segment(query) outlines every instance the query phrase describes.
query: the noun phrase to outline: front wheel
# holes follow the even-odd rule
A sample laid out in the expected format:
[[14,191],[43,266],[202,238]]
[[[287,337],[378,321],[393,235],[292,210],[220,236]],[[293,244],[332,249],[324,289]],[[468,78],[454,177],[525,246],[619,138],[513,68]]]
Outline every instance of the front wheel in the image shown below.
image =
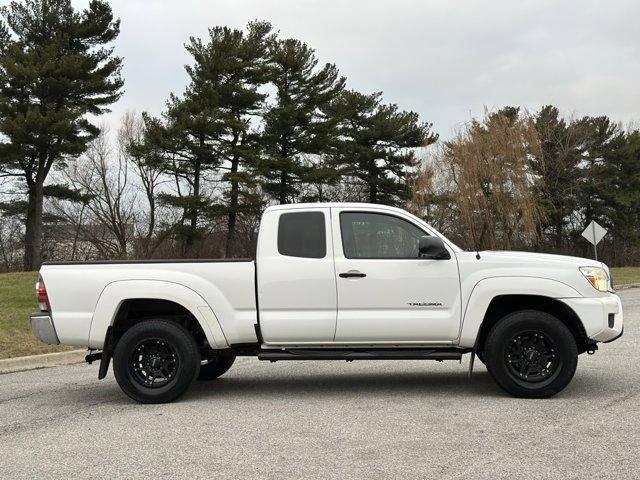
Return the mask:
[[516,397],[535,398],[544,398],[552,396],[564,389],[572,379],[577,366],[578,353],[575,339],[567,327],[555,317],[545,312],[527,310],[513,313],[499,321],[488,335],[483,354],[488,371],[501,388]]
[[113,362],[115,378],[122,390],[131,398],[142,403],[163,403],[172,401],[184,393],[193,382],[198,375],[200,364],[200,355],[198,347],[193,337],[182,325],[163,319],[141,321],[125,332],[119,340],[114,351]]

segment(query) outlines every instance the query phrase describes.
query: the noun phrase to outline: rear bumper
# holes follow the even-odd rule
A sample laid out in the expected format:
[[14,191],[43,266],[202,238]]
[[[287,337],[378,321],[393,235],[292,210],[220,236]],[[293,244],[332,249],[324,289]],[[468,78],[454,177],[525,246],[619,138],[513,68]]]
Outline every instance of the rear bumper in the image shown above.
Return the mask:
[[569,306],[578,316],[582,322],[588,337],[593,340],[599,342],[610,342],[620,337],[623,331],[623,312],[621,300],[616,294],[610,294],[606,296],[591,298],[566,298],[560,300]]
[[57,335],[53,321],[51,317],[48,313],[34,313],[30,315],[31,328],[36,338],[43,343],[55,345],[59,344],[60,342]]

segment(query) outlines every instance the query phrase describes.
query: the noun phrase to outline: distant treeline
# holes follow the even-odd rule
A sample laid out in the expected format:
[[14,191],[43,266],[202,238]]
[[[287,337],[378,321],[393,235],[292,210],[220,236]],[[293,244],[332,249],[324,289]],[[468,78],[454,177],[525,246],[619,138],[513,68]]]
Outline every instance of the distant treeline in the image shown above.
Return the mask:
[[516,107],[507,107],[495,112],[487,112],[483,119],[470,121],[452,140],[440,144],[431,161],[422,167],[413,188],[412,208],[423,217],[469,249],[523,249],[593,257],[593,247],[580,235],[593,219],[610,231],[598,247],[602,259],[614,265],[639,265],[640,247],[640,131],[632,127],[623,128],[605,116],[562,119],[556,107],[546,106],[532,114]]
[[640,133],[614,124],[606,117],[564,118],[551,105],[533,113],[512,107],[486,113],[485,118],[470,121],[450,140],[442,143],[418,114],[384,102],[381,93],[360,93],[347,87],[335,64],[319,64],[314,50],[299,40],[282,38],[267,22],[252,22],[243,30],[214,26],[205,39],[191,38],[186,47],[192,59],[186,69],[190,80],[182,93],[169,95],[162,116],[127,113],[117,131],[107,132],[88,120],[106,111],[123,94],[122,59],[114,55],[112,46],[120,31],[107,1],[95,0],[82,12],[75,11],[68,0],[25,0],[2,7],[0,26],[0,170],[4,179],[0,249],[3,270],[34,269],[45,259],[252,256],[260,214],[269,204],[308,201],[362,201],[406,207],[467,248],[520,248],[589,255],[588,244],[578,236],[592,218],[611,230],[601,250],[606,259],[617,264],[631,264],[638,249],[640,187]]

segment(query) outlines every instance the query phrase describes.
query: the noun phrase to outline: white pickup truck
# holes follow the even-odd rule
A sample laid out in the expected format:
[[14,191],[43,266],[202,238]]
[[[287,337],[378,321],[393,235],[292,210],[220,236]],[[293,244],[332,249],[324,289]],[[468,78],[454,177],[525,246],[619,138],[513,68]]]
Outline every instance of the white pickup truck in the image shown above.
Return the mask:
[[598,342],[611,342],[623,333],[623,314],[620,299],[613,291],[607,266],[589,259],[521,252],[465,252],[417,217],[402,210],[379,205],[336,203],[283,205],[266,209],[259,231],[256,260],[171,260],[44,263],[36,288],[40,311],[30,316],[34,333],[42,342],[88,347],[87,361],[100,360],[99,378],[105,377],[111,358],[116,380],[124,392],[136,401],[151,403],[173,401],[195,381],[216,379],[230,368],[237,356],[256,356],[261,360],[361,360],[406,359],[459,360],[464,353],[478,356],[500,387],[518,397],[548,397],[562,390],[573,378],[579,353],[596,351]]

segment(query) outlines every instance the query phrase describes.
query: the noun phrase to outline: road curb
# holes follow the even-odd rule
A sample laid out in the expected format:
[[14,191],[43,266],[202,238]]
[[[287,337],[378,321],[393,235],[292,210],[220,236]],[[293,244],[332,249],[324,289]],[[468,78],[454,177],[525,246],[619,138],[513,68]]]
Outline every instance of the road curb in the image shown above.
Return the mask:
[[[37,369],[75,364],[84,362],[87,354],[87,350],[76,350],[46,354],[18,357],[0,360],[0,375],[4,374]],[[249,357],[240,357],[236,360],[236,364],[242,364],[252,359]]]
[[640,283],[633,283],[629,284],[615,285],[615,290],[624,290],[634,288],[640,288]]
[[35,369],[80,363],[84,361],[87,351],[85,350],[68,351],[37,355],[18,357],[0,360],[0,374],[10,373]]

